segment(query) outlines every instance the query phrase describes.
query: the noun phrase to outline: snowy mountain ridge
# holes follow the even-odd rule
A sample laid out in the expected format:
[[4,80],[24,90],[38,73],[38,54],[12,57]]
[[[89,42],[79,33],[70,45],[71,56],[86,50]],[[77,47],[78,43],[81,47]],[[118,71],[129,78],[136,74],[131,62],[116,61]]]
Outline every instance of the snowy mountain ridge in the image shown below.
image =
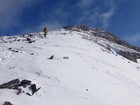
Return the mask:
[[[68,26],[61,28],[71,32],[73,31],[75,32],[79,32],[79,35],[84,36],[82,37],[88,40],[91,40],[96,43],[109,49],[111,49],[115,50],[115,52],[124,57],[135,62],[137,62],[137,58],[138,60],[140,57],[140,47],[138,47],[131,45],[125,41],[123,40],[122,40],[116,36],[109,32],[102,29],[96,28],[91,28],[87,26],[83,25],[78,25],[80,26]],[[42,38],[41,33],[29,33],[29,34],[14,36],[8,37],[10,36],[5,36],[0,38],[0,43],[3,43],[10,42],[10,43],[14,41],[19,41],[21,40],[26,41],[26,39],[30,37],[33,38],[37,37]],[[65,34],[67,33],[62,33]]]
[[137,51],[140,51],[140,47],[138,47],[131,45],[125,41],[120,39],[120,38],[113,34],[103,29],[97,28],[91,28],[85,25],[80,25],[76,26],[67,26],[63,28],[66,29],[76,31],[83,31],[89,34],[89,35],[94,36],[101,38],[107,39],[107,40],[115,43],[123,46],[128,47]]
[[[140,53],[135,50],[125,46],[120,45],[103,38],[94,36],[90,32],[70,30],[64,28],[59,30],[49,32],[45,39],[42,32],[36,33],[32,33],[27,35],[15,36],[10,37],[6,36],[0,38],[0,85],[14,79],[18,78],[21,80],[31,80],[38,87],[42,88],[32,96],[27,96],[26,91],[31,91],[24,88],[21,89],[25,91],[18,95],[16,94],[18,90],[8,89],[0,89],[0,105],[7,101],[15,105],[32,105],[30,104],[39,105],[43,104],[52,105],[139,105],[140,101],[140,67],[139,58],[137,63],[127,59],[121,56],[117,51],[123,51],[133,53]],[[48,58],[52,57],[52,59]]]
[[97,28],[91,28],[87,26],[83,25],[78,25],[80,26],[67,26],[63,28],[69,30],[74,31],[86,33],[85,38],[89,40],[91,40],[99,44],[109,48],[109,49],[113,48],[116,52],[126,58],[135,62],[137,62],[137,58],[138,60],[140,57],[140,47],[138,47],[131,45],[125,41],[123,40],[122,40],[113,34],[105,30]]

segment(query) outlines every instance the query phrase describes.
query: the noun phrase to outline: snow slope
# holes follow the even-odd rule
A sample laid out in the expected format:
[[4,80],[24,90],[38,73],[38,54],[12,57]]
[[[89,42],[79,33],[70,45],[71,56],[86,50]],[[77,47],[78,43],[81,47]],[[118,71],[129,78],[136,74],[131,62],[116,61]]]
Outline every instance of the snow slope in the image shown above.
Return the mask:
[[[139,105],[140,101],[140,64],[128,60],[121,56],[116,54],[114,50],[120,46],[111,44],[114,48],[110,51],[104,47],[100,45],[101,43],[105,46],[110,42],[100,40],[100,44],[98,44],[93,41],[87,40],[82,37],[84,36],[88,36],[88,33],[83,33],[61,29],[61,30],[52,31],[48,33],[48,38],[41,38],[42,33],[31,33],[35,36],[31,39],[36,41],[33,43],[27,43],[23,37],[18,36],[13,38],[6,37],[2,38],[8,43],[1,42],[0,45],[0,84],[2,84],[16,78],[23,79],[27,79],[32,80],[33,83],[37,84],[37,87],[42,87],[36,94],[32,96],[28,96],[23,93],[17,96],[15,90],[4,89],[0,89],[0,105],[2,105],[5,101],[9,101],[14,105],[73,105]],[[54,60],[47,59],[54,54]],[[13,40],[17,40],[19,39],[21,40],[12,42]]]

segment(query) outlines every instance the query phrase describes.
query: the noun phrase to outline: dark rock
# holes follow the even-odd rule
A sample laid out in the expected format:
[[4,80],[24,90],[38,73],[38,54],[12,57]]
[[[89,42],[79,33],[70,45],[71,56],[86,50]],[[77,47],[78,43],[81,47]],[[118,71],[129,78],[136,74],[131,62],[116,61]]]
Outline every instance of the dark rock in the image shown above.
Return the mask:
[[31,41],[31,39],[29,38],[27,38],[26,41]]
[[88,26],[84,25],[79,25],[75,26],[67,26],[62,28],[74,31],[78,31],[82,30],[85,31],[89,31],[90,29]]
[[11,50],[14,52],[18,53],[18,51],[16,50]]
[[13,48],[8,48],[8,50],[11,50]]
[[[10,82],[5,83],[1,85],[0,84],[0,89],[16,89],[17,90],[16,94],[18,95],[22,93],[24,93],[30,96],[34,95],[34,93],[36,93],[40,88],[41,90],[41,87],[37,88],[36,89],[36,84],[31,84],[31,81],[29,80],[22,80],[21,83],[19,79],[13,79],[15,80],[11,80]],[[24,89],[25,88],[27,89],[31,90],[32,94],[28,93],[25,92]],[[22,89],[19,87],[23,86],[24,88],[23,87]]]
[[53,55],[49,58],[47,58],[52,60],[54,57],[54,55]]
[[18,86],[22,86],[25,87],[31,84],[31,81],[29,80],[22,80]]
[[32,84],[30,87],[31,92],[32,90],[32,94],[33,96],[35,92],[36,93],[41,87],[37,89],[36,86],[36,84]]
[[18,79],[13,79],[15,80],[11,80],[10,82],[5,83],[1,85],[0,84],[0,89],[8,88],[9,89],[18,89],[18,84],[19,86],[20,80]]
[[33,38],[34,36],[35,35],[29,34],[28,33],[29,37]]
[[132,61],[136,62],[138,61],[136,60],[140,58],[140,54],[138,53],[133,53],[122,51],[120,51],[117,53],[128,59]]
[[28,43],[32,43],[32,41],[28,41]]
[[10,103],[11,102],[6,101],[3,105],[14,105]]
[[29,54],[32,55],[34,55],[34,53]]
[[112,46],[108,45],[106,47],[107,50],[111,51],[111,47]]
[[31,92],[32,90],[32,96],[34,94],[37,89],[35,84],[33,84],[30,86]]
[[36,41],[34,40],[30,40],[32,39],[28,38],[25,40],[29,43],[32,43]]
[[63,57],[63,59],[69,59],[69,57]]
[[30,41],[28,41],[28,43],[32,43],[36,41],[32,40]]
[[8,50],[10,50],[17,53],[19,52],[16,50],[11,49],[13,48],[8,48]]
[[34,41],[29,38],[28,38],[25,40],[29,43],[31,43],[36,42]]
[[16,40],[19,41],[20,41],[20,39]]
[[26,95],[31,96],[33,96],[29,93],[26,93]]

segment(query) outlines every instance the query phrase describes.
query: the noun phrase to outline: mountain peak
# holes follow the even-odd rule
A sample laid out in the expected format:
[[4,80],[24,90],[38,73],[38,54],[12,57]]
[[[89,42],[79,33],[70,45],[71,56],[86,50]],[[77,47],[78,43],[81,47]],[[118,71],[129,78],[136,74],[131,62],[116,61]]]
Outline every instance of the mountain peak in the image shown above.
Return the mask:
[[[9,36],[0,38],[0,56],[0,96],[0,104],[3,104],[5,102],[11,103],[14,105],[32,105],[42,105],[47,103],[49,105],[76,105],[115,105],[133,105],[135,102],[135,105],[139,105],[140,101],[140,83],[139,79],[140,75],[140,67],[139,62],[136,63],[137,58],[136,53],[140,53],[132,49],[113,42],[100,36],[106,35],[99,30],[82,27],[80,26],[79,30],[75,31],[66,29],[57,30],[48,32],[47,37],[44,37],[44,34],[42,32],[38,33],[33,33],[24,35],[7,37]],[[28,85],[25,83],[29,83]]]
[[66,26],[62,28],[70,30],[75,30],[78,29],[76,30],[80,29],[84,31],[89,31],[90,29],[91,28],[86,25],[76,25],[74,26]]

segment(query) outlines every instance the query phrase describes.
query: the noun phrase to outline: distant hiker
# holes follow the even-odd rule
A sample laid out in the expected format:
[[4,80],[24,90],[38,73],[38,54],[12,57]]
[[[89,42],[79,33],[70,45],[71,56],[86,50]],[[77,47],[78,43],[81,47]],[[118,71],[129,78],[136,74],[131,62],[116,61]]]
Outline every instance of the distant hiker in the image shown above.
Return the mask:
[[47,38],[46,34],[47,36],[48,30],[46,26],[43,30],[45,38],[46,36]]

